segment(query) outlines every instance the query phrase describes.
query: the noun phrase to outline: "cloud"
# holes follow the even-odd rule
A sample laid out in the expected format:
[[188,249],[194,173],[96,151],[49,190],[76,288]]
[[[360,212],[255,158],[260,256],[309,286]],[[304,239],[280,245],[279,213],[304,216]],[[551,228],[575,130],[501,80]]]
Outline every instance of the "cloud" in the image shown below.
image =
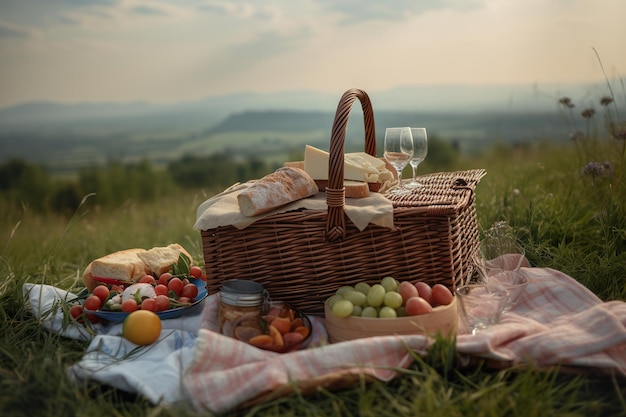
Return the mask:
[[407,15],[418,15],[429,11],[446,9],[465,10],[470,10],[480,7],[484,2],[484,0],[430,0],[426,1],[406,0],[380,1],[381,0],[345,0],[341,1],[331,0],[317,0],[326,9],[339,15],[343,21],[352,23],[365,21],[378,20],[390,21],[401,20]]
[[253,18],[260,19],[271,19],[274,15],[273,9],[264,5],[259,6],[255,3],[251,3],[244,1],[225,1],[220,0],[216,1],[209,1],[197,6],[197,9],[203,12],[213,13],[235,17],[241,19],[249,19]]
[[72,7],[77,6],[81,7],[84,6],[112,6],[121,2],[118,0],[63,0],[63,4],[64,3]]
[[8,22],[0,21],[0,39],[6,38],[17,39],[26,39],[30,38],[34,34],[33,30],[27,27],[22,26]]
[[135,14],[141,15],[154,16],[164,16],[168,14],[169,13],[167,13],[161,9],[155,7],[143,5],[139,5],[139,6],[132,7],[130,10]]

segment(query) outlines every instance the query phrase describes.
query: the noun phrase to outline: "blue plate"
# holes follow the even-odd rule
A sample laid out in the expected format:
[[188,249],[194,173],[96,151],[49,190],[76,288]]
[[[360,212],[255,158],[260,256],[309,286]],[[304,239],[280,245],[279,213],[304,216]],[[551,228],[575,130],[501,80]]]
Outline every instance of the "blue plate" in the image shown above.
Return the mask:
[[[200,279],[190,279],[190,282],[198,287],[198,294],[195,300],[191,305],[183,307],[179,307],[155,313],[163,320],[166,319],[176,318],[188,313],[197,305],[203,302],[208,295],[204,281]],[[90,314],[93,314],[103,319],[113,323],[122,323],[130,313],[113,311],[99,310],[94,311],[88,310],[84,311]]]

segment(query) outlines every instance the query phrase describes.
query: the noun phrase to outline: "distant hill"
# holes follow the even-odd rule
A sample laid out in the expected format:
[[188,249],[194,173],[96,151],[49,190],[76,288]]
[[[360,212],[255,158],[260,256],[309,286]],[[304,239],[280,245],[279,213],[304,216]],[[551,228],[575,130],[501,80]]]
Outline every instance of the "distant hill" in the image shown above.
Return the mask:
[[[83,102],[75,103],[31,102],[0,109],[0,130],[26,128],[30,125],[40,126],[46,124],[79,123],[105,121],[122,121],[136,118],[145,120],[163,117],[170,118],[202,115],[209,125],[233,113],[258,110],[334,111],[343,91],[331,92],[301,91],[286,91],[269,93],[242,93],[209,97],[200,100],[169,103],[125,102]],[[492,110],[519,112],[553,111],[560,95],[567,95],[576,101],[578,97],[598,96],[605,94],[603,86],[594,85],[498,85],[494,86],[468,85],[428,85],[400,87],[382,91],[368,91],[375,112],[380,110],[434,112],[478,112]]]
[[[202,100],[167,104],[143,103],[80,103],[68,104],[45,102],[28,103],[0,110],[0,163],[12,158],[21,158],[46,165],[56,171],[72,171],[91,164],[101,164],[111,160],[132,161],[147,158],[160,165],[187,153],[200,154],[226,151],[238,156],[255,155],[280,159],[289,153],[301,151],[306,143],[327,148],[335,110],[342,93],[291,91],[271,94],[251,93],[206,98]],[[543,139],[565,141],[568,132],[558,113],[558,95],[541,94],[532,86],[473,87],[469,86],[424,86],[400,88],[379,92],[368,92],[374,109],[378,141],[382,143],[385,126],[426,126],[430,134],[457,144],[462,151],[473,151],[496,141],[509,143],[534,141]],[[351,113],[346,141],[348,147],[363,147],[363,122],[361,109],[357,102]],[[586,97],[594,86],[572,87],[570,96],[575,101],[586,91]]]

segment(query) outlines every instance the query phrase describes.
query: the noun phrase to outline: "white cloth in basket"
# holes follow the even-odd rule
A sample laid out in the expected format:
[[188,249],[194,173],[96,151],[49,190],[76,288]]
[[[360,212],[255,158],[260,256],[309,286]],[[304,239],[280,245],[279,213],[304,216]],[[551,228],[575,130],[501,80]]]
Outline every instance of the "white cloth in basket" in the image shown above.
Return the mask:
[[[327,210],[326,194],[321,192],[312,197],[299,200],[261,215],[250,217],[245,216],[240,212],[237,199],[237,195],[252,184],[252,181],[241,184],[236,184],[203,202],[197,209],[197,219],[193,229],[200,230],[207,230],[223,226],[233,226],[239,229],[243,229],[253,223],[270,215],[301,209],[318,210]],[[390,200],[378,193],[370,192],[368,197],[355,199],[349,198],[345,199],[344,211],[346,215],[361,232],[371,223],[382,227],[393,229],[393,206]]]

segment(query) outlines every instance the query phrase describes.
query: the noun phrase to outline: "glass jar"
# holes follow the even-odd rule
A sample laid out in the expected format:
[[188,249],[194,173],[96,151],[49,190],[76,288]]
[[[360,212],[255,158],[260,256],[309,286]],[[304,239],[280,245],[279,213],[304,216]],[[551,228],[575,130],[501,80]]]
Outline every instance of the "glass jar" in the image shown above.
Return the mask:
[[219,307],[220,327],[220,333],[230,337],[241,339],[248,338],[238,334],[238,329],[242,330],[253,331],[260,330],[261,324],[261,317],[265,310],[269,299],[268,295],[261,284],[253,281],[235,279],[231,279],[223,282],[220,292],[220,303]]

